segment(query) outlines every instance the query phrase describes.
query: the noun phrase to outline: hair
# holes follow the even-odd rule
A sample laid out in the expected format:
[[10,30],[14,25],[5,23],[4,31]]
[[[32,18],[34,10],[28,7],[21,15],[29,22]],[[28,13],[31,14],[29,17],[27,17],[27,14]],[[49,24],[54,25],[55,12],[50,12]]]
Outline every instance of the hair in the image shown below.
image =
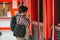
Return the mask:
[[20,6],[18,12],[19,10],[20,15],[22,12],[24,12],[22,13],[27,12],[28,8],[25,6]]

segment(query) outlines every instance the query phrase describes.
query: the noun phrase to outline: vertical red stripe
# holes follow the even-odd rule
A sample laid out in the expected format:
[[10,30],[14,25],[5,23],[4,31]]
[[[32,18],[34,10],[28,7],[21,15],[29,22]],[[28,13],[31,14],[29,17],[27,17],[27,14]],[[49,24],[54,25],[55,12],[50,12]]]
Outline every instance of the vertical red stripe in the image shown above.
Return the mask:
[[48,13],[47,10],[48,12],[47,5],[48,7],[47,3],[47,0],[46,1],[46,40],[48,40]]
[[51,37],[51,35],[52,25],[51,27],[52,23],[52,0],[47,0],[47,10],[48,22],[48,39],[52,38]]
[[44,32],[44,36],[45,40],[47,40],[51,38],[51,30],[52,18],[52,0],[43,0],[43,22]]
[[[57,24],[57,0],[54,0],[54,25],[55,27]],[[54,26],[54,29],[54,40],[56,40],[56,30]]]
[[46,26],[46,14],[45,16],[46,12],[46,5],[45,0],[43,0],[43,28],[44,30],[43,31],[44,39],[46,39],[46,28],[45,30]]
[[40,19],[39,14],[40,16],[39,11],[39,2],[41,1],[38,0],[37,4],[38,2],[38,40],[40,40],[40,25],[39,24],[40,22],[39,19],[40,21],[39,17]]
[[47,40],[48,40],[48,18],[47,7],[47,0],[43,0],[43,21],[44,33],[44,39]]
[[[32,16],[30,16],[30,24],[31,36],[32,34]],[[31,8],[31,0],[29,0],[29,10],[30,10],[29,14],[32,15]]]

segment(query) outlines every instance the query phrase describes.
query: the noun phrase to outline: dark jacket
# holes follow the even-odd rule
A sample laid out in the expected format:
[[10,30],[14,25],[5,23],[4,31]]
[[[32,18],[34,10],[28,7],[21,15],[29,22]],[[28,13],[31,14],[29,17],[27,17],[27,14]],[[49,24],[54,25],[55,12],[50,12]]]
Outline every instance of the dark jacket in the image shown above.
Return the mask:
[[15,16],[11,18],[11,24],[10,22],[11,29],[13,32],[16,24],[16,16]]

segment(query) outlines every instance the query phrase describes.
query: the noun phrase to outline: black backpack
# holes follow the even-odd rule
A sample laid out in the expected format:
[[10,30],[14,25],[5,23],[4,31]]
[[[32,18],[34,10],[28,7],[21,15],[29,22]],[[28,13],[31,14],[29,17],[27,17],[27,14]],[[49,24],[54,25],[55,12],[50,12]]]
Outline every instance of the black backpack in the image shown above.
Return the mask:
[[[25,25],[21,25],[17,24],[16,19],[17,16],[13,16],[15,17],[12,17],[11,22],[10,26],[11,24],[11,29],[13,32],[14,30],[13,35],[19,37],[24,37],[26,32],[26,30]],[[19,31],[20,31],[20,32],[19,33]]]

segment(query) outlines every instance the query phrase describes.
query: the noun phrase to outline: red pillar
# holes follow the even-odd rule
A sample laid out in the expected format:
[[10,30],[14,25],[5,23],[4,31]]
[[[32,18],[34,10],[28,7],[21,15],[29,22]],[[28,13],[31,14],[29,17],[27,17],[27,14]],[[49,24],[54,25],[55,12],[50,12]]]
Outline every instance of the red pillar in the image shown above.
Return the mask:
[[43,29],[44,33],[44,36],[45,40],[49,40],[51,37],[51,29],[52,25],[51,27],[52,23],[52,0],[43,0],[43,23],[44,31]]
[[47,34],[48,36],[48,32],[47,29],[48,31],[47,24],[49,22],[45,21],[47,20],[47,17],[46,12],[47,14],[46,7],[46,0],[43,0],[43,28],[44,30],[43,31],[44,35],[44,39],[48,40]]
[[52,27],[52,0],[47,0],[47,8],[48,20],[48,39],[52,38],[51,37],[51,33]]

